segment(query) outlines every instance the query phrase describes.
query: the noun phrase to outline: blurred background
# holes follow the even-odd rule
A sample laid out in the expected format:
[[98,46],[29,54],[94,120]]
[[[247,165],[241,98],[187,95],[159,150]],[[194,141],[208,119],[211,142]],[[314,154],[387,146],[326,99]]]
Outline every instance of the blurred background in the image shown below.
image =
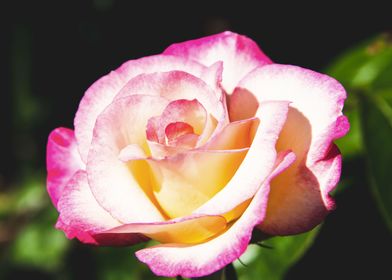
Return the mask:
[[271,239],[266,242],[272,249],[261,248],[253,244],[241,259],[244,264],[235,263],[240,279],[349,279],[369,275],[373,279],[391,279],[390,267],[392,256],[392,174],[390,170],[392,161],[392,18],[387,8],[373,2],[353,7],[334,6],[326,1],[302,7],[281,2],[271,3],[262,1],[213,4],[200,1],[136,4],[131,1],[107,0],[80,1],[3,1],[1,5],[0,34],[1,79],[0,88],[1,139],[0,200],[0,279],[140,279],[155,279],[145,266],[137,262],[132,252],[144,245],[130,248],[100,248],[83,245],[74,240],[67,240],[63,233],[54,229],[57,214],[45,191],[45,152],[47,137],[51,130],[60,126],[73,128],[73,118],[85,90],[97,79],[128,60],[159,53],[171,44],[227,30],[244,34],[256,41],[271,59],[279,63],[298,65],[332,75],[341,81],[348,91],[349,97],[345,110],[352,124],[351,133],[339,143],[344,157],[344,164],[342,180],[336,192],[337,209],[329,215],[322,226],[309,233],[293,237]]

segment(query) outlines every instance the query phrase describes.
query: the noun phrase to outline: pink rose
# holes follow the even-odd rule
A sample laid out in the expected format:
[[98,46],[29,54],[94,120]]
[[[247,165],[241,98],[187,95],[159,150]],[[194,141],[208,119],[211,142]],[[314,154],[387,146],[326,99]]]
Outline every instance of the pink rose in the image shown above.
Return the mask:
[[194,277],[206,275],[216,271],[238,258],[247,249],[253,229],[258,229],[269,235],[284,235],[295,234],[310,230],[321,222],[334,205],[329,193],[336,187],[341,171],[341,155],[332,141],[348,133],[349,123],[341,111],[346,95],[342,86],[335,80],[325,75],[295,66],[275,64],[247,37],[228,32],[169,46],[162,54],[129,61],[100,79],[89,88],[80,103],[75,119],[75,131],[65,128],[57,128],[49,136],[47,151],[47,190],[60,215],[56,227],[64,231],[69,238],[75,237],[82,242],[99,245],[130,245],[153,238],[163,244],[141,250],[136,253],[137,258],[148,265],[156,275]]

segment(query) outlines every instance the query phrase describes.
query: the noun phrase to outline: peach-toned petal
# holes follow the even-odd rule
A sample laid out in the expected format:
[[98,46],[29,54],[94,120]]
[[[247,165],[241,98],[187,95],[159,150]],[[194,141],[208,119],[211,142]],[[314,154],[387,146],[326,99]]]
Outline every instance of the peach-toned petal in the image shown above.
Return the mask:
[[273,169],[277,154],[275,147],[279,134],[286,120],[288,109],[288,102],[282,101],[261,102],[259,109],[259,113],[260,123],[255,134],[253,141],[245,158],[235,174],[224,188],[194,212],[201,214],[216,214],[220,215],[228,212],[232,209],[254,196],[258,189],[262,184]]
[[226,226],[226,220],[221,216],[189,216],[183,218],[171,220],[165,222],[151,223],[127,224],[111,229],[102,233],[103,235],[112,234],[113,236],[116,234],[129,234],[140,233],[151,238],[152,239],[164,243],[180,243],[189,244],[201,242],[223,231]]
[[136,252],[136,255],[140,261],[146,263],[155,274],[160,276],[173,277],[180,275],[184,277],[199,277],[210,274],[222,268],[235,260],[242,255],[249,243],[254,226],[263,221],[267,204],[267,200],[269,189],[269,181],[283,170],[290,164],[291,160],[286,157],[280,158],[281,162],[277,162],[274,170],[263,183],[240,218],[229,227],[225,232],[218,236],[200,244],[195,245],[173,244],[164,244],[144,249]]
[[153,172],[154,180],[153,187],[155,196],[159,204],[168,216],[174,218],[189,215],[197,208],[207,201],[223,188],[235,173],[237,169],[240,165],[247,152],[247,148],[238,150],[222,151],[194,150],[189,152],[160,160],[149,159]]
[[251,146],[255,133],[259,124],[259,118],[252,118],[250,119],[243,120],[232,122],[230,123],[221,130],[220,133],[216,134],[208,140],[208,142],[202,148],[213,150],[225,150],[246,148]]
[[67,128],[57,128],[51,132],[48,139],[46,159],[47,163],[47,190],[54,205],[57,206],[57,202],[61,196],[65,186],[72,177],[78,170],[85,169],[85,165],[81,159],[77,149],[77,144],[72,130]]
[[230,94],[240,80],[256,67],[271,63],[271,61],[259,48],[255,42],[245,36],[230,32],[223,32],[223,33],[171,45],[163,53],[195,60],[207,66],[212,65],[218,61],[223,61],[223,76],[222,83],[225,90]]
[[271,235],[282,235],[295,234],[309,230],[318,225],[327,215],[333,204],[326,206],[319,186],[332,186],[336,185],[340,177],[341,163],[341,156],[335,145],[331,150],[326,159],[325,159],[317,165],[317,173],[309,169],[303,164],[296,163],[291,166],[281,174],[272,180],[271,185],[271,191],[268,201],[268,205],[266,217],[262,224],[258,226],[259,229]]
[[[293,234],[309,230],[320,222],[333,206],[333,201],[329,197],[328,193],[334,188],[340,175],[340,157],[338,153],[330,155],[333,140],[343,136],[348,130],[349,126],[347,120],[342,114],[343,103],[346,96],[344,89],[337,81],[327,76],[308,70],[299,67],[283,65],[268,65],[254,71],[242,81],[233,95],[233,100],[240,100],[244,93],[253,95],[260,102],[267,100],[287,100],[291,101],[288,117],[277,144],[278,152],[290,149],[297,155],[297,160],[290,169],[278,176],[272,183],[266,221],[260,227],[264,231],[271,234]],[[230,116],[234,115],[231,111]]]
[[[168,55],[156,55],[135,60],[130,60],[114,71],[101,78],[88,88],[84,96],[81,101],[74,121],[76,138],[78,143],[78,147],[81,155],[84,162],[86,162],[89,149],[92,140],[94,124],[99,114],[110,104],[121,89],[129,80],[141,74],[178,70],[187,72],[200,78],[207,70],[207,68],[192,60]],[[150,94],[147,92],[140,92],[137,94]]]
[[[163,217],[155,205],[149,177],[150,170],[147,164],[141,160],[126,162],[120,161],[119,156],[122,150],[132,144],[136,144],[148,155],[148,149],[145,132],[147,120],[156,114],[160,114],[167,105],[167,101],[159,96],[134,95],[115,100],[98,118],[94,130],[94,134],[88,159],[87,168],[88,179],[92,192],[99,203],[114,217],[124,223],[163,221]],[[133,155],[127,154],[127,158]]]

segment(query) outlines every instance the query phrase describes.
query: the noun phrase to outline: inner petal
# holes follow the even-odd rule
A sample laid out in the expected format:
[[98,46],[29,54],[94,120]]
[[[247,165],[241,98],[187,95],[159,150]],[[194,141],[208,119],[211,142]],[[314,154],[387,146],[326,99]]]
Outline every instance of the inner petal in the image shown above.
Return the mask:
[[246,155],[248,148],[243,149],[223,151],[195,150],[169,157],[160,160],[148,159],[149,163],[152,168],[152,186],[155,197],[163,210],[168,217],[174,218],[188,215],[207,201],[223,188],[233,176]]
[[187,123],[183,122],[173,122],[166,126],[165,131],[166,138],[168,142],[170,142],[178,138],[179,137],[189,134],[194,134],[194,130],[192,126]]
[[199,143],[201,138],[211,134],[216,125],[206,111],[200,102],[196,99],[190,100],[180,99],[171,102],[168,104],[160,116],[156,116],[149,119],[146,130],[146,134],[151,152],[153,157],[160,158],[182,152],[186,149],[192,149]]

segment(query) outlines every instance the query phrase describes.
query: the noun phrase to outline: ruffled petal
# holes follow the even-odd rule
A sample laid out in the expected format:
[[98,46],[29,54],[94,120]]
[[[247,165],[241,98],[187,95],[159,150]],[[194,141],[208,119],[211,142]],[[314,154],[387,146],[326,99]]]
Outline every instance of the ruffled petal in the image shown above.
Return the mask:
[[57,206],[57,202],[61,196],[65,186],[76,172],[81,169],[85,169],[85,165],[81,159],[77,149],[77,144],[72,130],[67,128],[57,128],[51,132],[48,139],[46,159],[47,163],[47,190],[54,205]]
[[[231,100],[241,100],[242,96],[247,99],[251,96],[261,102],[268,100],[287,100],[291,102],[288,117],[277,144],[278,152],[290,149],[296,154],[297,160],[290,169],[278,176],[271,184],[271,191],[266,219],[260,227],[265,233],[285,235],[306,231],[318,224],[333,207],[333,202],[328,193],[336,186],[340,173],[340,156],[333,147],[332,141],[346,134],[349,128],[348,120],[342,114],[342,109],[346,94],[342,86],[335,80],[327,76],[295,66],[281,65],[268,65],[257,69],[244,79],[234,93]],[[230,112],[230,116],[234,116],[234,112]]]
[[227,93],[231,93],[239,81],[251,71],[255,68],[267,64],[272,63],[270,59],[262,52],[254,41],[245,36],[226,31],[222,33],[198,39],[170,45],[163,53],[168,54],[188,59],[196,60],[204,65],[209,66],[219,61],[223,61],[223,71],[222,84]]

